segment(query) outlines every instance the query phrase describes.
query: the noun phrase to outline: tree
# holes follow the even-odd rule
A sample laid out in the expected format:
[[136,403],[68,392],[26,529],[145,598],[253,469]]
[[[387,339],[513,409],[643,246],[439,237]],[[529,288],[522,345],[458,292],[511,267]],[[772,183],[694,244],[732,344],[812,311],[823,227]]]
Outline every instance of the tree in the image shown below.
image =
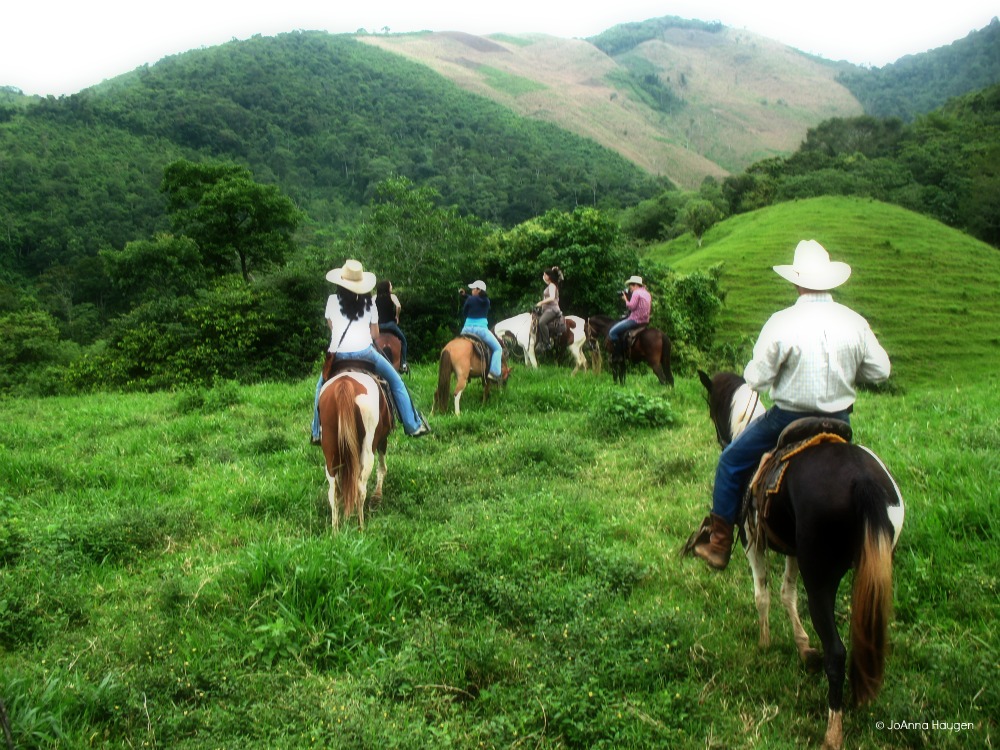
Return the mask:
[[165,169],[162,189],[167,195],[175,230],[196,240],[207,264],[220,274],[230,273],[236,260],[244,280],[249,284],[252,271],[281,263],[293,248],[293,236],[303,215],[289,198],[276,187],[255,182],[249,169],[234,164],[222,163],[198,164],[181,160],[171,164]]
[[722,214],[718,208],[707,200],[695,199],[688,202],[683,211],[682,220],[684,224],[696,238],[700,249],[704,233],[722,218]]
[[156,297],[189,295],[204,285],[207,277],[201,253],[196,242],[189,237],[177,237],[164,233],[156,236],[151,240],[141,240],[128,243],[122,251],[106,250],[99,252],[108,274],[115,286],[131,304],[138,304]]

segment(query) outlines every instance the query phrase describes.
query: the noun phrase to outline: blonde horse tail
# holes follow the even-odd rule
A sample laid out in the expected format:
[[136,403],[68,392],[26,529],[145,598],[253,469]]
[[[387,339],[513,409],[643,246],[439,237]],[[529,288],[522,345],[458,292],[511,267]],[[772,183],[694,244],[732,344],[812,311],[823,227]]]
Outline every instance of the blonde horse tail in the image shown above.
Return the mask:
[[449,394],[453,367],[452,363],[450,350],[446,346],[441,353],[439,363],[438,383],[434,398],[432,412],[441,413],[447,413],[449,409]]
[[886,509],[885,493],[877,483],[870,479],[863,479],[855,489],[864,526],[861,550],[855,574],[852,599],[850,681],[855,701],[860,705],[874,699],[880,691],[884,676],[885,659],[888,643],[888,626],[892,612],[893,533]]
[[334,395],[337,418],[337,449],[340,462],[335,469],[343,501],[343,518],[348,519],[358,504],[359,496],[358,483],[361,471],[360,436],[363,431],[360,410],[355,400],[354,389],[346,386],[348,382],[356,382],[345,377],[341,381],[343,387],[338,387]]

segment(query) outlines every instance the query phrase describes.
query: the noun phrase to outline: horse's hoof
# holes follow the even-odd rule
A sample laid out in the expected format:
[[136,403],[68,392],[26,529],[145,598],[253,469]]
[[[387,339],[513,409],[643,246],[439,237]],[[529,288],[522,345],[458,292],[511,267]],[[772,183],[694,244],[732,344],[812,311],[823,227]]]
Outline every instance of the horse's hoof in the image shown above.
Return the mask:
[[821,652],[812,648],[808,648],[802,655],[802,661],[807,671],[812,674],[820,672],[823,668],[823,658]]

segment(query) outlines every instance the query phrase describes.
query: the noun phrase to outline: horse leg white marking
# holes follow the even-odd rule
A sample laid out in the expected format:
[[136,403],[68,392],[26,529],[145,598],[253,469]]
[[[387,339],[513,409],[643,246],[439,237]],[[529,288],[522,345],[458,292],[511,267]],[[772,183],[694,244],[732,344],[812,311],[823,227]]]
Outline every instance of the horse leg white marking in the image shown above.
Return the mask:
[[824,739],[823,750],[841,750],[843,742],[843,727],[842,722],[843,716],[841,711],[836,711],[830,710],[828,714],[828,724]]
[[454,398],[454,406],[455,414],[460,416],[460,402],[463,390],[456,390]]
[[769,619],[769,612],[770,598],[769,594],[766,549],[757,545],[751,541],[746,550],[746,555],[751,568],[754,586],[755,602],[758,610],[760,634],[759,643],[760,648],[767,648],[770,644]]
[[373,495],[373,499],[380,499],[382,496],[382,490],[383,482],[387,472],[386,454],[381,452],[378,455],[378,462],[376,472],[376,483]]
[[810,659],[819,654],[809,646],[809,638],[802,624],[797,607],[797,594],[798,562],[796,557],[786,556],[785,570],[781,590],[781,600],[789,616],[793,629],[793,637],[801,660],[804,664],[808,664]]

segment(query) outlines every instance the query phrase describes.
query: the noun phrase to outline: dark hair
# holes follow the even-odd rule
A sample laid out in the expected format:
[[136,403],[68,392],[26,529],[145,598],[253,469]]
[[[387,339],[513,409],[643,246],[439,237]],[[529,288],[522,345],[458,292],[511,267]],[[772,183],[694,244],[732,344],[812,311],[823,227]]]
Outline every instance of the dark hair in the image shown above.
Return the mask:
[[543,271],[549,278],[551,282],[557,286],[559,286],[564,278],[562,272],[557,265]]
[[366,312],[370,311],[372,303],[372,298],[370,294],[366,294],[360,295],[340,286],[337,286],[336,293],[340,303],[341,312],[350,320],[359,320]]
[[376,294],[378,296],[386,296],[391,294],[391,282],[388,280],[383,280],[378,282],[375,288]]

